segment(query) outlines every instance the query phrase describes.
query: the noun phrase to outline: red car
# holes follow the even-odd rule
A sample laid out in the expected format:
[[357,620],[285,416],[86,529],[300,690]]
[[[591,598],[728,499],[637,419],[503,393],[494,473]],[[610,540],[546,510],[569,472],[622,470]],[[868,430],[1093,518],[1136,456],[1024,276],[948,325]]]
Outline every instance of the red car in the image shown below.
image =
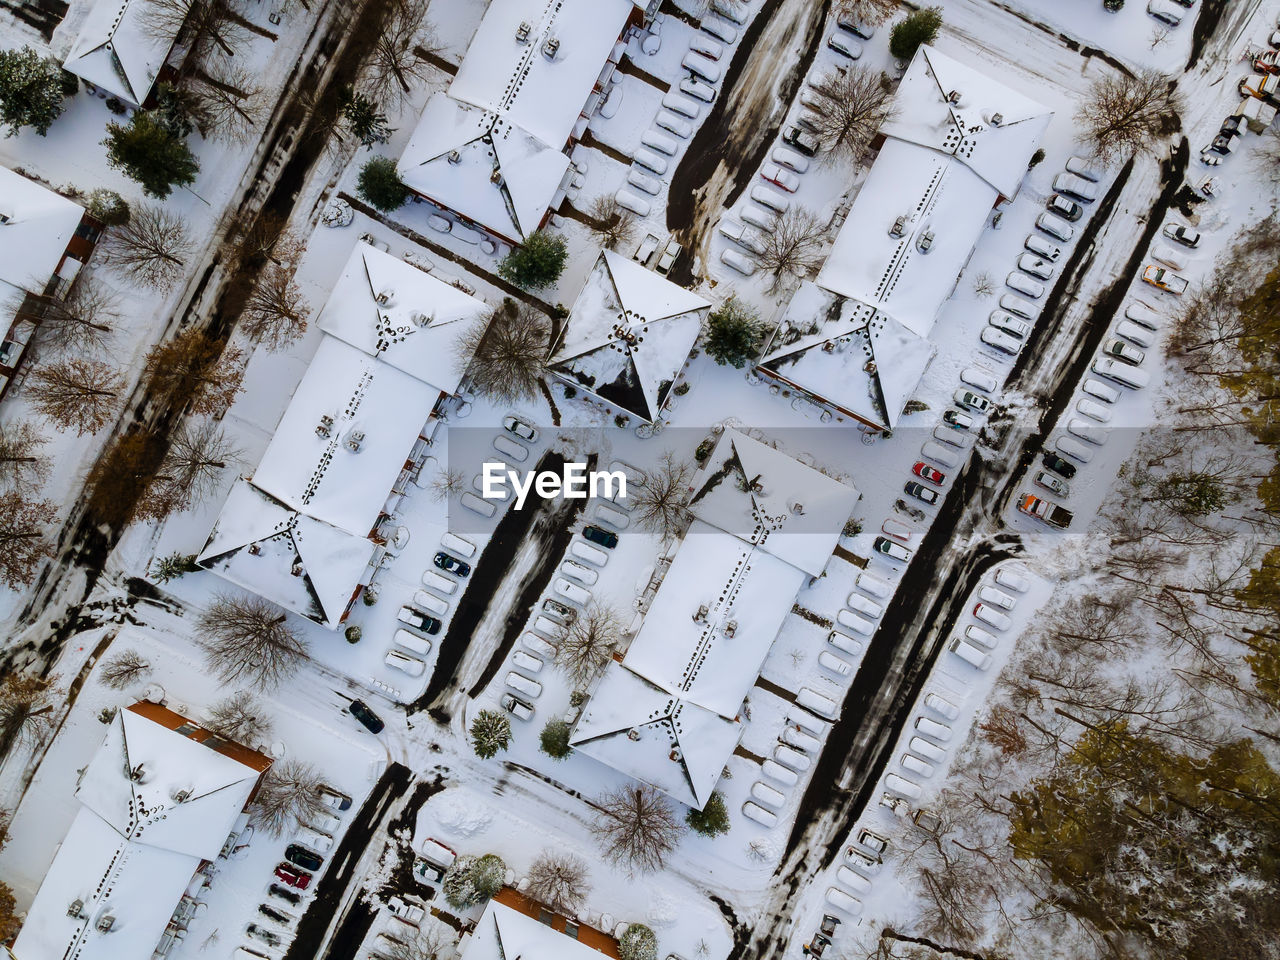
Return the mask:
[[940,485],[945,481],[945,475],[925,462],[919,461],[913,466],[912,471],[915,475],[933,484]]
[[274,872],[277,877],[285,883],[298,889],[307,889],[312,879],[312,875],[286,863],[279,863]]

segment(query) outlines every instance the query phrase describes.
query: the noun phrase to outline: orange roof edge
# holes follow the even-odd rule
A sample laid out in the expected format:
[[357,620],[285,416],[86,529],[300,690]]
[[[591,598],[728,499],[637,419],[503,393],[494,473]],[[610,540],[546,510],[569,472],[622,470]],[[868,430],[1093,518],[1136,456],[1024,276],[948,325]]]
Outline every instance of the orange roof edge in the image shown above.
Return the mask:
[[[503,887],[492,899],[531,918],[538,919],[542,910],[553,913],[552,928],[564,934],[568,918],[554,911],[551,907],[531,898],[511,887]],[[578,927],[577,941],[612,958],[619,958],[618,943],[612,936],[595,928],[574,920]]]

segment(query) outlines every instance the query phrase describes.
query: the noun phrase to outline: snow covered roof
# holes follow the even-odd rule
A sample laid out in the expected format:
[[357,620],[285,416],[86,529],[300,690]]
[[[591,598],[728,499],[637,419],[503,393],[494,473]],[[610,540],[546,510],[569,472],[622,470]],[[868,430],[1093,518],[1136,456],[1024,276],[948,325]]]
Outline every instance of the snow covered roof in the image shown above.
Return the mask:
[[449,395],[456,391],[463,372],[457,353],[458,338],[488,310],[486,304],[400,259],[361,241],[357,243],[317,321],[322,330]]
[[85,212],[78,204],[7,168],[0,166],[0,281],[29,292],[42,293],[60,265]]
[[369,535],[439,395],[436,389],[338,339],[326,335],[299,384],[252,479],[253,484],[293,510],[359,537]]
[[[738,712],[802,584],[822,572],[859,495],[856,490],[744,434],[727,429],[695,479],[690,508],[695,517],[622,661],[610,663],[574,729],[571,740],[577,750],[647,783],[696,808],[704,806],[741,734]],[[791,509],[795,502],[804,502],[803,514]],[[760,490],[751,489],[747,478],[758,480]]]
[[904,408],[937,351],[932,341],[904,326],[888,314],[805,281],[788,304],[777,329],[759,365],[764,370],[836,405],[867,423],[890,429],[898,424]]
[[694,478],[689,510],[694,516],[751,543],[813,576],[820,576],[832,554],[842,530],[860,496],[855,488],[810,467],[772,446],[733,429],[727,429]]
[[140,702],[117,712],[103,743],[83,773],[76,794],[82,805],[46,874],[12,950],[22,960],[135,960],[150,957],[201,861],[216,858],[270,760],[260,754],[217,737],[158,705]]
[[404,182],[414,191],[515,243],[537,230],[567,171],[570,160],[563,152],[494,114],[439,93],[430,98],[397,167]]
[[[816,282],[822,287],[885,312],[921,336],[929,335],[943,303],[948,299],[998,197],[998,192],[969,169],[944,155],[903,141],[888,139],[868,174]],[[891,233],[900,217],[903,221],[897,235]]]
[[356,590],[364,581],[376,548],[370,540],[294,511],[244,479],[236,481],[197,561],[205,568],[296,613],[332,628],[339,626]]
[[1014,196],[1028,168],[1028,163],[1052,117],[1052,111],[1009,86],[929,46],[920,47],[900,82],[896,98],[898,113],[880,128],[885,135],[931,148],[956,158],[1006,198]]
[[[566,146],[583,108],[633,11],[631,0],[492,0],[471,42],[449,90],[450,96],[502,117],[511,126],[522,129],[557,151]],[[547,55],[549,40],[559,43],[551,56]]]
[[[598,960],[605,951],[592,947],[582,940],[522,912],[501,901],[512,898],[510,889],[505,889],[489,901],[462,954],[462,960]],[[599,940],[614,941],[595,931]],[[605,955],[617,956],[616,948]],[[580,932],[591,928],[579,927]]]
[[177,30],[170,34],[158,31],[154,18],[148,15],[146,0],[98,0],[91,9],[64,65],[68,71],[138,107],[145,101],[174,44]]
[[548,366],[563,378],[650,423],[659,416],[677,376],[694,345],[711,305],[706,299],[671,282],[630,259],[607,250],[602,252],[571,310]]

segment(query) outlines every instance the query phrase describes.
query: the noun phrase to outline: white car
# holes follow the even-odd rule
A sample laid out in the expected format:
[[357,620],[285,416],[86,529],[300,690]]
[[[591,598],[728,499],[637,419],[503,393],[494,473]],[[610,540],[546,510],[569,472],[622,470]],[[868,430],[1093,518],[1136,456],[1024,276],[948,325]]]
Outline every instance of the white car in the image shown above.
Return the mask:
[[667,159],[660,154],[646,147],[641,146],[634,151],[633,156],[635,163],[660,176],[666,173],[669,165]]
[[1065,219],[1047,211],[1040,214],[1036,220],[1036,226],[1043,232],[1064,243],[1072,240],[1074,233],[1074,229]]
[[532,720],[535,712],[532,706],[510,694],[503,694],[500,699],[501,706],[518,719],[525,721]]
[[873,618],[879,618],[883,612],[882,606],[856,593],[851,593],[848,597],[846,602],[848,607],[852,609],[868,615]]
[[1077,402],[1077,411],[1083,415],[1101,423],[1106,423],[1110,421],[1111,417],[1110,411],[1106,407],[1094,400],[1083,398]]
[[1015,291],[1033,299],[1040,299],[1045,294],[1045,287],[1041,284],[1026,274],[1019,271],[1013,271],[1006,278],[1006,284]]
[[784,169],[776,163],[767,163],[760,169],[760,176],[767,181],[790,193],[794,193],[800,187],[800,179],[796,174]]
[[758,255],[764,253],[765,248],[758,234],[734,220],[725,218],[721,220],[718,226],[718,231],[725,237],[752,253]]
[[968,641],[987,650],[993,650],[998,644],[998,639],[995,635],[984,629],[975,625],[970,625],[965,628],[965,636]]
[[777,215],[772,211],[753,204],[745,204],[740,213],[741,218],[745,223],[766,231],[772,231],[776,226]]
[[1097,182],[1101,180],[1103,173],[1088,160],[1078,156],[1071,156],[1066,163],[1066,170],[1071,173],[1090,181]]
[[692,136],[693,130],[692,125],[682,118],[667,110],[663,110],[658,113],[654,121],[657,126],[683,139],[688,139]]
[[796,152],[782,146],[774,147],[770,158],[776,163],[797,173],[804,173],[809,169],[810,160]]
[[642,144],[669,156],[674,156],[678,151],[680,146],[677,140],[670,136],[655,130],[647,130],[640,136]]
[[708,37],[694,34],[690,41],[690,50],[696,51],[713,60],[718,60],[723,56],[724,48],[722,44]]
[[513,666],[532,674],[540,672],[543,666],[543,661],[522,650],[518,650],[513,654],[512,661]]
[[682,60],[682,66],[692,74],[710,84],[718,83],[723,72],[721,67],[714,61],[698,53],[690,51]]
[[997,568],[992,579],[998,584],[1009,587],[1019,593],[1025,593],[1031,588],[1031,581],[1021,572],[1019,567],[1004,565]]
[[726,249],[721,252],[720,258],[726,265],[745,276],[750,276],[756,272],[757,266],[755,262],[737,251],[730,249]]
[[1054,273],[1054,267],[1050,261],[1029,253],[1023,253],[1018,257],[1017,266],[1023,271],[1041,280],[1050,280]]
[[1185,254],[1174,249],[1166,244],[1158,243],[1153,245],[1150,252],[1154,259],[1176,269],[1183,269],[1188,259]]
[[995,587],[984,586],[979,589],[979,599],[1003,610],[1012,610],[1016,605],[1016,598]]
[[1001,352],[1011,355],[1017,355],[1023,343],[1018,339],[993,326],[989,325],[983,329],[980,338],[983,343]]
[[1042,237],[1036,234],[1029,234],[1024,242],[1025,249],[1050,262],[1056,262],[1061,255],[1061,249],[1050,243]]
[[1063,479],[1048,471],[1040,470],[1033,477],[1034,483],[1062,497],[1066,497],[1070,494],[1067,482]]
[[1026,339],[1032,332],[1031,324],[1004,311],[996,310],[989,315],[989,325],[1020,339]]
[[414,677],[420,676],[424,673],[426,665],[424,661],[400,650],[392,648],[385,656],[384,661],[387,666]]
[[[953,396],[954,402],[963,408],[980,412],[986,412],[991,407],[991,402],[985,398],[963,389],[957,389]],[[962,380],[972,383],[962,372]],[[967,368],[971,370],[975,368]]]
[[1176,27],[1181,23],[1183,15],[1183,9],[1168,0],[1149,0],[1147,7],[1148,14],[1158,21],[1172,27]]
[[1164,226],[1162,231],[1164,236],[1189,248],[1196,248],[1201,238],[1200,233],[1185,226],[1173,223],[1169,223]]
[[615,194],[615,199],[619,205],[641,217],[648,216],[652,209],[652,205],[649,201],[627,189],[623,188],[618,190]]
[[725,44],[732,44],[736,41],[738,34],[737,29],[732,25],[713,16],[709,15],[701,20],[701,29]]
[[863,50],[862,46],[856,41],[843,35],[837,30],[828,38],[827,45],[830,49],[851,59],[857,60],[861,57]]
[[1082,387],[1083,392],[1091,396],[1110,404],[1117,402],[1121,395],[1121,391],[1096,379],[1088,378],[1083,382]]
[[[998,388],[998,381],[991,371],[978,367],[967,367],[961,371],[960,378],[962,382],[987,393],[994,393]],[[970,397],[976,396],[963,390]]]
[[789,199],[782,194],[762,184],[757,184],[751,188],[750,195],[751,199],[770,210],[778,214],[786,213],[790,205]]
[[1159,330],[1162,324],[1161,315],[1149,305],[1140,300],[1135,300],[1127,305],[1125,309],[1125,318],[1153,330]]
[[981,602],[975,605],[973,612],[974,617],[980,621],[1001,631],[1007,630],[1012,622],[1009,617],[999,610],[988,604]]
[[1036,305],[1012,293],[1003,293],[999,299],[999,306],[1010,313],[1026,319],[1033,319],[1038,315],[1039,311]]
[[1069,422],[1067,428],[1070,433],[1095,445],[1101,445],[1105,442],[1106,434],[1104,429],[1085,420],[1076,418],[1072,418]]
[[502,422],[503,428],[517,437],[531,443],[537,441],[539,434],[534,427],[514,416],[505,416]]
[[1087,463],[1091,461],[1093,456],[1093,451],[1091,447],[1070,435],[1064,434],[1056,440],[1055,447],[1059,452],[1082,463]]
[[689,76],[681,80],[678,86],[680,91],[699,100],[710,103],[715,99],[716,91],[711,85],[693,76]]
[[1149,348],[1155,342],[1155,333],[1146,328],[1126,320],[1118,323],[1115,330],[1116,334],[1143,348]]
[[627,183],[651,195],[656,195],[661,192],[663,185],[661,181],[647,173],[642,166],[633,165],[628,172]]

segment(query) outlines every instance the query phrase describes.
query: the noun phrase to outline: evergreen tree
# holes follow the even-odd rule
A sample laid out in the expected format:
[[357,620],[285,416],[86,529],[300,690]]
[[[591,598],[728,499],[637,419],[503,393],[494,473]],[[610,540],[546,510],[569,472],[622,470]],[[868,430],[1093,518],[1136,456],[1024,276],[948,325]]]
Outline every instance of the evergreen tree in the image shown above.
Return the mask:
[[473,721],[470,732],[474,751],[482,759],[489,759],[501,750],[506,750],[511,740],[511,728],[509,719],[502,713],[494,710],[481,710]]
[[890,39],[890,54],[900,60],[907,61],[911,60],[920,46],[933,42],[942,23],[942,13],[939,7],[929,7],[914,11],[892,28]]
[[351,133],[358,139],[361,144],[370,149],[375,144],[387,142],[394,130],[388,126],[387,118],[375,102],[365,95],[348,89],[343,92],[341,99],[342,114]]
[[517,247],[500,263],[499,272],[502,277],[522,287],[535,288],[546,286],[556,281],[563,271],[567,257],[567,247],[564,239],[539,230],[527,238],[522,246]]
[[386,212],[399,208],[408,200],[410,191],[399,175],[395,162],[385,157],[371,157],[361,168],[357,183],[357,191],[361,198],[380,211]]
[[103,188],[92,191],[89,195],[86,208],[91,215],[107,226],[119,226],[129,222],[131,211],[129,205],[117,192]]
[[722,794],[718,791],[713,793],[702,810],[690,809],[686,817],[686,821],[690,828],[703,836],[714,837],[727,832],[730,828],[730,822],[727,808]]
[[488,854],[478,857],[467,855],[459,856],[449,868],[441,884],[445,898],[454,908],[463,909],[489,899],[502,888],[505,878],[506,867],[503,860],[495,854]]
[[633,923],[627,927],[618,943],[619,956],[624,960],[656,960],[657,954],[657,938],[653,930],[645,924]]
[[176,552],[156,559],[153,565],[152,572],[153,579],[160,583],[166,583],[171,580],[179,578],[185,574],[200,569],[195,563],[195,555],[191,555]]
[[200,166],[184,140],[176,136],[163,121],[147,111],[137,111],[127,125],[107,123],[108,136],[102,143],[107,147],[109,164],[140,184],[148,195],[163,199],[169,196],[174,186],[185,186],[194,182]]
[[29,126],[44,137],[61,112],[64,92],[61,65],[51,57],[42,57],[31,47],[25,46],[18,50],[0,50],[0,124],[8,126],[7,136],[16,135],[23,126]]
[[557,760],[566,758],[572,751],[569,741],[570,727],[563,719],[557,717],[548,721],[540,734],[540,749],[546,754]]
[[755,358],[762,332],[756,313],[734,295],[730,295],[709,317],[704,349],[718,363],[741,368],[749,361]]

